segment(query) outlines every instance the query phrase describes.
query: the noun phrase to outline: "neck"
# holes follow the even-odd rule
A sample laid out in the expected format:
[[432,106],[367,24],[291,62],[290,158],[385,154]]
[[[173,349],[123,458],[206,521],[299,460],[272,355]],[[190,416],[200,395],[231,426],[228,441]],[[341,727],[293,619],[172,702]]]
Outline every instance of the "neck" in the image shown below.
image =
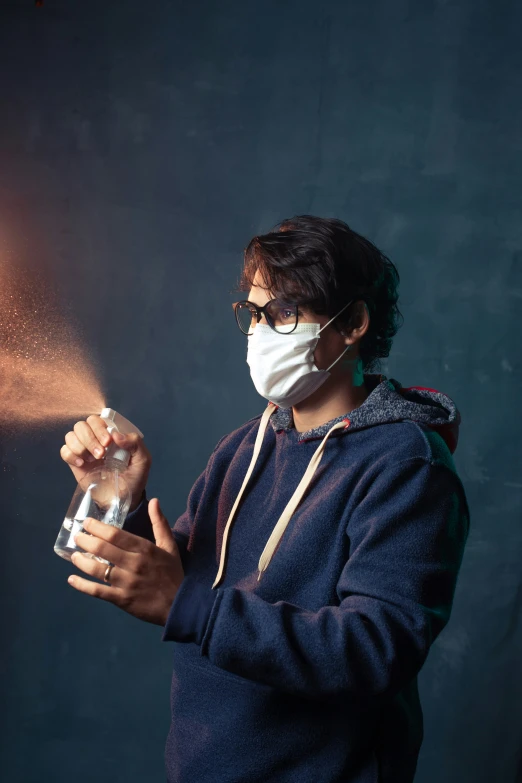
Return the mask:
[[319,389],[303,401],[292,408],[295,429],[299,432],[306,432],[342,415],[347,414],[362,404],[369,394],[364,382],[364,378],[360,362],[355,362],[356,369],[353,368],[353,362],[350,362],[351,370],[341,366],[337,372],[332,374]]

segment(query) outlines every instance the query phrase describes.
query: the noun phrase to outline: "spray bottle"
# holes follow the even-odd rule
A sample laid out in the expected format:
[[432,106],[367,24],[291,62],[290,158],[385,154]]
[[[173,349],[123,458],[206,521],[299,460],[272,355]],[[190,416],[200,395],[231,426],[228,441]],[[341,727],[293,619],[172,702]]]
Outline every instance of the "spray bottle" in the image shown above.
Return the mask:
[[[130,459],[130,452],[117,446],[114,441],[104,449],[103,466],[96,466],[83,477],[76,488],[55,544],[54,551],[61,557],[70,561],[73,552],[77,551],[104,563],[109,562],[103,558],[88,553],[75,543],[74,536],[80,532],[88,533],[83,528],[83,522],[88,516],[121,529],[127,515],[132,499],[131,493],[122,474],[128,466]],[[125,435],[135,432],[143,439],[143,433],[133,424],[111,408],[104,408],[100,414],[101,418],[110,423],[107,428],[108,432],[116,431]]]

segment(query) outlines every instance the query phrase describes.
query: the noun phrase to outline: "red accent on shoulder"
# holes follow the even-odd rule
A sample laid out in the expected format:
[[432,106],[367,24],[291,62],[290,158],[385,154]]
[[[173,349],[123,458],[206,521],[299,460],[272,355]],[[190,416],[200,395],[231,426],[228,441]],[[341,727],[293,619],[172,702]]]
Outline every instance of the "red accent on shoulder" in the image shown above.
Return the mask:
[[400,392],[401,393],[405,391],[414,390],[425,390],[436,393],[441,393],[440,391],[429,387],[411,386],[413,387],[404,387],[399,390]]

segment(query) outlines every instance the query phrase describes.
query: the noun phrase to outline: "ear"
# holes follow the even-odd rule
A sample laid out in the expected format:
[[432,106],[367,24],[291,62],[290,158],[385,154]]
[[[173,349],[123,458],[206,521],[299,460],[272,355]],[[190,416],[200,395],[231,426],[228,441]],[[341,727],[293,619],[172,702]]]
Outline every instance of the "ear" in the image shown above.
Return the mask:
[[[355,319],[355,324],[350,331],[361,332],[362,329],[362,333],[358,335],[358,339],[362,338],[369,328],[370,316],[370,312],[366,301],[361,299],[357,301],[357,307]],[[366,329],[363,327],[367,323]]]
[[351,350],[353,348],[353,344],[350,343],[350,339],[346,334],[345,330],[340,330],[340,335],[344,337],[344,341],[346,346],[348,346],[347,350]]

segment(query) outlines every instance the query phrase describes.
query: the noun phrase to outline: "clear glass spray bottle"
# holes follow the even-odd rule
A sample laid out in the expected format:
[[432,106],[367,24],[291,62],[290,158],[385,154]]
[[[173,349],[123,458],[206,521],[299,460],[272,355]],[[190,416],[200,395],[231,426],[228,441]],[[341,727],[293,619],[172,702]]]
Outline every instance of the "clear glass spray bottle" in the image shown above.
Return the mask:
[[[74,536],[79,532],[85,532],[83,522],[88,516],[121,529],[127,515],[132,499],[131,493],[122,474],[128,466],[130,459],[130,452],[117,446],[113,441],[106,449],[103,466],[96,466],[81,479],[74,493],[54,547],[56,554],[69,561],[73,552],[77,551],[107,564],[105,559],[88,553],[75,543]],[[104,408],[99,416],[110,423],[107,428],[109,433],[115,430],[125,435],[133,432],[144,438],[143,433],[133,424],[111,408]]]

